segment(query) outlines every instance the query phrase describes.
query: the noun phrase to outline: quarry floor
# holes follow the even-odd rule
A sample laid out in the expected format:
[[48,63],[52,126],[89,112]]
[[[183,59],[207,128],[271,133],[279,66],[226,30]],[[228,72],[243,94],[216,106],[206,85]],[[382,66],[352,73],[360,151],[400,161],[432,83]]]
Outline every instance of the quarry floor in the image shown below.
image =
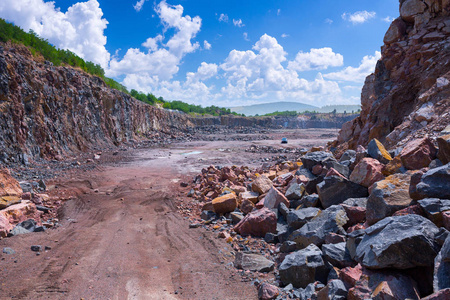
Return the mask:
[[[244,152],[251,145],[270,145],[276,147],[300,147],[323,146],[337,135],[336,129],[309,129],[302,130],[275,131],[267,133],[270,139],[249,141],[222,141],[208,142],[200,141],[171,145],[166,147],[126,151],[116,156],[115,161],[100,162],[98,167],[91,171],[72,170],[47,183],[49,194],[57,193],[73,196],[60,209],[60,226],[43,232],[21,235],[0,240],[0,248],[9,247],[17,253],[10,255],[0,253],[0,299],[220,299],[257,299],[256,288],[249,282],[244,282],[236,271],[229,263],[234,260],[231,247],[224,241],[202,228],[189,229],[189,221],[177,212],[178,199],[186,198],[186,188],[179,187],[181,182],[188,182],[205,167],[212,165],[245,165],[253,167],[260,166],[263,160],[280,154]],[[29,249],[33,244],[49,248],[38,255]],[[288,137],[289,144],[280,145],[281,137]]]

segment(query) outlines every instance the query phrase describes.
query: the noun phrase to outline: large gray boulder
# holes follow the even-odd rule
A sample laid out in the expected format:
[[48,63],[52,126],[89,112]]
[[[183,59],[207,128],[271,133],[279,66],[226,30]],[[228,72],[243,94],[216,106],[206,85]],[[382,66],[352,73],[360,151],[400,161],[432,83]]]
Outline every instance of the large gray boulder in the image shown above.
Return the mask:
[[321,210],[318,208],[312,207],[308,207],[310,208],[305,208],[292,211],[289,212],[286,219],[287,223],[290,228],[290,229],[295,230],[300,228],[319,214]]
[[359,198],[368,196],[368,189],[365,187],[338,176],[328,176],[330,177],[325,177],[323,181],[317,185],[317,190],[321,204],[325,208],[335,205],[339,204],[350,198]]
[[428,218],[439,227],[443,227],[443,212],[448,211],[450,210],[450,200],[441,199],[433,198],[425,198],[427,199],[419,200],[418,202],[420,206],[421,206],[427,217]]
[[357,247],[356,252],[356,260],[366,267],[373,269],[393,268],[400,269],[406,269],[421,266],[432,266],[437,253],[438,244],[435,241],[435,237],[439,232],[439,228],[429,220],[421,216],[410,214],[412,215],[390,217],[386,218],[365,230],[365,234],[362,240]]
[[325,242],[325,238],[327,234],[332,232],[345,235],[345,231],[343,227],[348,220],[347,216],[343,207],[336,205],[337,206],[332,206],[322,211],[314,218],[299,229],[294,231],[289,237],[288,239],[297,243],[297,248],[300,249],[305,247],[312,243],[316,245],[321,246]]
[[333,158],[333,156],[331,153],[323,151],[318,151],[316,152],[312,152],[308,153],[301,158],[301,160],[304,166],[310,171],[311,171],[314,166],[318,164],[321,164],[325,159],[330,157]]
[[321,163],[327,168],[325,169],[331,170],[329,169],[333,168],[337,171],[342,175],[347,178],[349,177],[350,172],[349,167],[338,162],[334,159],[334,158],[330,157],[326,159]]
[[324,288],[320,290],[317,296],[317,300],[343,300],[347,299],[347,295],[348,293],[347,289],[342,281],[338,279],[333,279],[335,280],[330,280]]
[[357,263],[352,259],[349,251],[346,246],[346,242],[342,242],[335,244],[325,244],[322,246],[323,258],[334,266],[340,269],[347,267],[354,267]]
[[450,163],[445,165],[437,168],[431,169],[425,173],[422,177],[421,181],[417,184],[416,188],[416,192],[419,199],[427,198],[431,198],[450,199]]
[[236,268],[246,270],[261,272],[269,272],[273,270],[275,263],[262,255],[250,253],[238,252],[236,255],[234,264]]
[[285,197],[289,200],[297,200],[301,199],[305,191],[305,187],[303,185],[296,182],[295,182],[291,184],[285,194]]
[[281,282],[286,285],[291,284],[297,288],[304,288],[309,284],[316,281],[326,282],[328,270],[324,263],[321,250],[316,245],[312,244],[301,250],[299,250],[287,255],[279,267],[279,273]]
[[439,253],[436,257],[434,262],[435,262],[434,270],[433,287],[434,293],[442,289],[450,288],[450,234],[446,239],[446,240]]

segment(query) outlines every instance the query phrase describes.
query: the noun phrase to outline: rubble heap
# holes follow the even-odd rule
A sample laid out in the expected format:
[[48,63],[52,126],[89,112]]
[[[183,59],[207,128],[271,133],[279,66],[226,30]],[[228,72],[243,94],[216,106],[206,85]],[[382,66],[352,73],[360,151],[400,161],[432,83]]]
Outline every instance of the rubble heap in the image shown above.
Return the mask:
[[185,213],[198,216],[191,224],[191,228],[204,227],[217,233],[217,238],[224,238],[235,250],[235,267],[242,270],[247,279],[253,279],[258,288],[260,299],[421,299],[446,299],[450,294],[449,265],[450,229],[450,162],[448,158],[450,139],[448,135],[439,137],[441,148],[436,148],[429,138],[413,140],[400,149],[388,151],[380,141],[373,139],[368,143],[368,147],[345,151],[339,160],[331,153],[317,148],[298,157],[297,161],[284,161],[270,167],[267,163],[257,170],[237,166],[227,167],[211,166],[194,178],[188,196],[193,198],[188,206],[182,207]]

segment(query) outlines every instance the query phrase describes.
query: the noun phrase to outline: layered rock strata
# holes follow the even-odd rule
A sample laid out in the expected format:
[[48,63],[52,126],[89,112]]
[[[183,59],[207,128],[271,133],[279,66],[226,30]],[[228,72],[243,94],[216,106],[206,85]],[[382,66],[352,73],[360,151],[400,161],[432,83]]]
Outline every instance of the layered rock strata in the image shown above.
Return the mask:
[[347,149],[356,149],[357,145],[366,146],[371,139],[376,138],[382,142],[389,148],[403,145],[411,139],[426,136],[435,137],[447,126],[450,120],[450,0],[400,0],[400,17],[393,21],[384,37],[384,44],[381,48],[382,56],[377,63],[375,72],[367,77],[363,88],[361,97],[362,111],[360,116],[344,125],[335,144],[340,150]]
[[142,137],[157,138],[161,135],[175,136],[180,135],[192,124],[187,116],[176,112],[171,112],[145,104],[126,94],[110,88],[100,78],[69,67],[56,67],[38,57],[34,57],[24,46],[7,44],[0,47],[0,161],[8,162],[26,161],[28,157],[52,158],[89,149],[106,147],[131,141]]

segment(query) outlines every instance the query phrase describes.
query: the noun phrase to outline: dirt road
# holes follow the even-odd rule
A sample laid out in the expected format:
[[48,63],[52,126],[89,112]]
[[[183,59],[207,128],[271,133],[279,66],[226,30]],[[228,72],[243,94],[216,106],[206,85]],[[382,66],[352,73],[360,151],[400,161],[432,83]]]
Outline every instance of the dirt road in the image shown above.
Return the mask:
[[[233,261],[232,249],[224,241],[217,239],[204,229],[189,229],[189,223],[176,210],[176,198],[181,195],[179,180],[189,180],[194,172],[199,172],[202,167],[219,163],[223,165],[239,164],[260,165],[257,155],[247,154],[242,150],[252,142],[216,142],[208,143],[196,142],[163,149],[150,149],[131,152],[129,161],[114,165],[105,166],[83,174],[75,173],[50,183],[52,188],[72,194],[75,198],[65,204],[62,211],[60,227],[41,233],[27,234],[0,240],[0,248],[10,247],[17,252],[11,255],[0,253],[0,299],[257,299],[256,288],[249,282],[243,282],[229,262]],[[30,250],[31,244],[50,248],[37,254]]]

